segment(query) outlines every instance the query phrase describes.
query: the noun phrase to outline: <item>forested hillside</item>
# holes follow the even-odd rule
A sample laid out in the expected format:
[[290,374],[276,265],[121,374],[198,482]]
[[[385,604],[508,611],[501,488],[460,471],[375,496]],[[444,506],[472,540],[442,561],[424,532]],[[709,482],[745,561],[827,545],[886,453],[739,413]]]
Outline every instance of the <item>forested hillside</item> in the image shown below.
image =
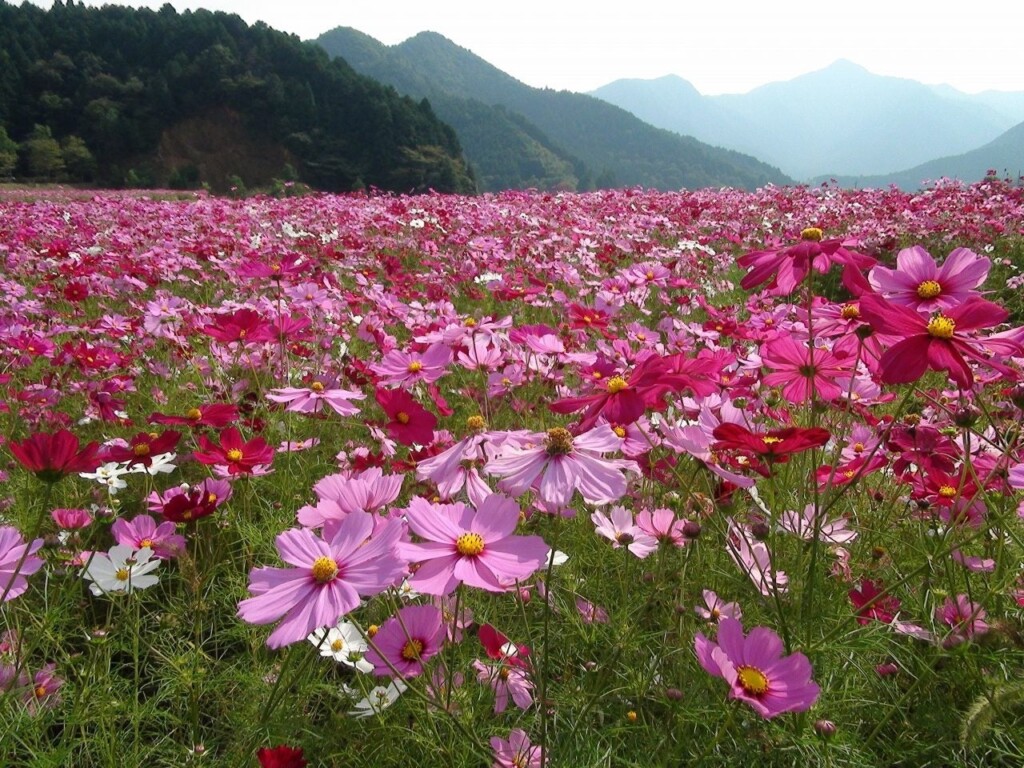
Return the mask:
[[113,186],[195,186],[204,182],[217,189],[240,183],[254,185],[290,175],[321,189],[341,191],[370,186],[399,191],[469,191],[475,188],[453,129],[439,121],[428,103],[398,96],[394,90],[359,74],[342,61],[332,61],[321,49],[261,24],[250,26],[237,16],[200,10],[178,14],[169,4],[157,11],[110,6],[89,8],[69,2],[44,10],[28,4],[16,6],[0,1],[0,176],[90,182]]

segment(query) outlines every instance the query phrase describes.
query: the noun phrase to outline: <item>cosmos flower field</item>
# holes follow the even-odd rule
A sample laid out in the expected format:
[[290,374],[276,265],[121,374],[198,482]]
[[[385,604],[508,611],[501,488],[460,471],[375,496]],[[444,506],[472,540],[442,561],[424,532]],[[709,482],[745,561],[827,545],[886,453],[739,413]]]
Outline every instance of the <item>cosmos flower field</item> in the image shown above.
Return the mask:
[[70,191],[0,191],[0,453],[0,765],[500,766],[803,765],[1021,765],[1024,753],[1024,189],[992,178],[974,185],[944,182],[923,193],[825,188],[568,194],[520,192],[475,197],[370,195],[232,199]]

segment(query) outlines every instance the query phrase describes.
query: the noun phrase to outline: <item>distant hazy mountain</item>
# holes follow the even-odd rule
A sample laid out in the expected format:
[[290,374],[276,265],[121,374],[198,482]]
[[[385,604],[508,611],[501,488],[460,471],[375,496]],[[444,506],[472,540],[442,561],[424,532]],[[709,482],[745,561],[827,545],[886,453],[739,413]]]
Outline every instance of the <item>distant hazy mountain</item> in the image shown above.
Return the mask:
[[833,172],[846,175],[877,174],[972,150],[988,142],[1024,118],[1015,116],[1024,104],[1016,95],[991,92],[976,97],[903,79],[876,75],[853,63],[841,60],[825,68],[787,81],[771,83],[741,95],[701,96],[684,80],[667,78],[651,81],[616,81],[593,93],[663,128],[690,134],[703,141],[754,154],[801,180]]
[[[315,40],[331,55],[343,57],[357,71],[394,86],[400,93],[429,99],[439,117],[452,124],[478,177],[492,179],[490,188],[520,185],[511,166],[520,160],[503,137],[480,126],[487,119],[483,107],[502,107],[498,116],[492,118],[507,131],[517,128],[524,146],[544,147],[549,163],[563,162],[554,175],[569,173],[585,186],[589,175],[597,186],[632,185],[669,189],[730,185],[749,189],[769,183],[784,184],[792,181],[777,169],[738,152],[714,148],[695,139],[652,127],[624,110],[587,95],[529,87],[437,33],[423,32],[395,46],[386,46],[353,29],[338,28]],[[537,155],[534,170],[548,166]]]
[[[995,170],[998,175],[1016,178],[1024,174],[1024,121],[1004,133],[990,143],[964,154],[936,159],[900,172],[870,176],[840,176],[834,177],[843,187],[884,187],[894,184],[905,190],[914,190],[923,186],[923,182],[936,180],[943,177],[960,179],[969,182],[981,180],[989,170]],[[820,181],[828,180],[823,176]]]
[[511,188],[528,188],[577,190],[591,188],[593,177],[582,161],[557,146],[538,129],[519,115],[465,95],[466,91],[454,93],[430,87],[405,57],[366,34],[352,28],[337,28],[321,36],[316,42],[332,56],[341,56],[358,72],[382,71],[390,73],[385,81],[403,93],[423,97],[428,96],[435,113],[453,127],[474,170],[480,191],[495,191]]

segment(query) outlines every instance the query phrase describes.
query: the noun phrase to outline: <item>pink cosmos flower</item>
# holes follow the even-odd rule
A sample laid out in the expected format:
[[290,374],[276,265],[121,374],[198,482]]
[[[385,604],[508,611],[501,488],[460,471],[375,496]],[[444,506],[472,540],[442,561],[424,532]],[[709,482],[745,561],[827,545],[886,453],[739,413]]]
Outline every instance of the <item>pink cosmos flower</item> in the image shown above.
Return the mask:
[[423,673],[423,664],[440,651],[445,637],[445,628],[441,611],[434,605],[414,605],[404,607],[382,625],[371,641],[366,658],[375,667],[374,674],[380,676],[399,676],[406,678],[417,676]]
[[44,561],[35,555],[43,545],[43,539],[36,539],[30,544],[26,544],[19,530],[11,526],[0,526],[0,603],[15,599],[26,591],[28,587],[27,577],[37,572],[43,565]]
[[788,576],[785,572],[774,570],[767,544],[755,538],[750,529],[729,519],[728,524],[727,551],[739,568],[744,571],[762,594],[766,596],[785,593],[788,588]]
[[990,260],[962,247],[952,251],[940,268],[932,257],[922,246],[912,246],[899,251],[894,269],[876,265],[870,272],[868,280],[873,290],[895,304],[906,306],[923,313],[931,313],[946,309],[952,309],[970,298],[981,296],[977,290],[986,280],[991,264]]
[[866,287],[861,271],[877,263],[873,258],[847,248],[842,240],[836,239],[824,240],[822,231],[814,226],[802,230],[800,242],[788,247],[777,247],[745,254],[737,259],[737,264],[750,270],[741,281],[741,287],[748,291],[767,282],[764,292],[774,296],[788,295],[805,278],[812,268],[822,274],[827,272],[832,263],[842,264],[844,268],[843,282],[852,293],[859,294],[861,287]]
[[515,582],[525,580],[546,562],[549,548],[540,536],[514,536],[514,531],[519,521],[519,505],[501,494],[490,494],[476,511],[462,503],[446,504],[432,504],[421,498],[411,499],[406,515],[411,531],[424,541],[417,543],[399,543],[398,550],[400,555],[413,563],[422,563],[409,579],[412,587],[426,594],[439,595],[449,594],[459,583],[493,592],[504,592]]
[[658,540],[653,536],[646,533],[634,523],[633,514],[621,506],[616,506],[611,511],[610,517],[602,512],[595,511],[590,517],[596,528],[596,533],[612,541],[614,548],[626,547],[633,554],[642,560],[658,548]]
[[821,689],[811,680],[812,670],[806,655],[796,653],[783,657],[783,641],[774,631],[765,627],[754,627],[746,637],[739,621],[723,617],[719,623],[718,642],[711,642],[701,632],[695,636],[695,651],[701,666],[711,675],[721,677],[731,685],[730,698],[747,702],[762,718],[769,719],[786,712],[802,712],[808,710],[818,698]]
[[883,383],[896,384],[917,381],[927,370],[946,371],[957,385],[964,389],[970,388],[975,378],[967,359],[973,360],[1010,376],[1014,375],[1012,370],[990,358],[985,351],[1008,355],[1018,354],[1021,346],[1009,339],[975,339],[968,332],[991,327],[1004,321],[1009,313],[997,305],[980,298],[970,299],[945,312],[927,319],[911,309],[869,294],[861,299],[861,313],[876,332],[897,337],[899,341],[889,348],[879,361],[879,378]]
[[575,602],[576,607],[582,621],[586,624],[595,624],[593,623],[605,624],[609,623],[610,619],[608,612],[604,607],[593,603],[580,596],[577,596]]
[[952,630],[944,642],[946,647],[970,640],[976,636],[988,632],[989,626],[985,620],[987,616],[985,609],[980,605],[973,602],[966,594],[958,594],[955,599],[948,596],[940,607],[936,608],[935,615],[936,621],[947,624]]
[[737,602],[724,602],[714,591],[705,589],[701,592],[705,606],[695,606],[695,613],[706,621],[717,622],[724,618],[728,618],[738,620],[742,618],[742,610]]
[[657,539],[659,543],[667,543],[678,548],[684,547],[687,542],[684,532],[685,520],[677,518],[671,510],[664,508],[659,508],[652,511],[645,509],[639,512],[636,517],[636,525],[644,533]]
[[267,624],[284,618],[268,638],[267,645],[273,649],[303,640],[315,629],[336,624],[339,618],[359,605],[361,598],[376,595],[403,578],[406,564],[397,556],[396,546],[402,527],[400,523],[392,521],[378,527],[373,536],[374,522],[367,512],[353,512],[340,523],[329,540],[322,539],[306,529],[290,529],[276,538],[277,551],[290,568],[261,567],[251,570],[249,590],[254,596],[239,602],[238,616],[251,624]]
[[66,531],[79,530],[89,526],[93,521],[91,514],[85,509],[74,509],[60,508],[51,511],[51,517],[59,528]]
[[218,314],[213,317],[213,322],[204,326],[202,330],[205,334],[222,343],[242,342],[244,344],[269,341],[274,338],[271,326],[265,319],[252,309],[243,308],[231,313]]
[[771,386],[782,385],[782,395],[791,403],[806,403],[813,395],[824,402],[838,398],[843,392],[837,378],[850,370],[835,356],[827,350],[816,348],[812,351],[804,342],[798,342],[788,335],[775,337],[762,348],[762,362],[765,367],[772,369],[772,373],[765,375],[762,380],[764,384]]
[[593,504],[611,504],[625,495],[627,485],[624,472],[640,473],[638,465],[634,461],[602,458],[599,454],[616,450],[621,440],[608,425],[602,425],[575,437],[562,427],[550,429],[546,435],[536,434],[537,445],[492,460],[485,467],[485,472],[502,477],[498,487],[515,498],[532,488],[546,504],[558,507],[567,507],[574,492],[577,488],[585,500]]
[[61,702],[59,691],[65,682],[55,674],[56,665],[50,662],[34,675],[32,682],[23,695],[23,701],[28,712],[33,715],[38,714],[41,710],[54,708]]
[[379,378],[379,383],[384,386],[409,388],[416,383],[421,381],[431,383],[435,382],[445,374],[447,367],[452,362],[452,351],[442,343],[434,343],[423,352],[406,352],[399,350],[393,350],[385,355],[379,364],[374,364],[369,367]]
[[857,537],[857,532],[847,529],[847,520],[841,517],[829,520],[821,519],[815,522],[815,505],[811,503],[806,505],[802,513],[798,513],[794,511],[784,511],[779,523],[782,529],[807,541],[813,540],[816,533],[818,539],[829,544],[840,546],[848,543]]
[[118,517],[111,527],[111,533],[118,544],[130,547],[135,550],[146,548],[152,549],[154,557],[165,560],[174,558],[185,552],[186,542],[185,537],[177,534],[175,523],[169,520],[157,525],[154,519],[148,515],[138,515],[130,521]]
[[322,526],[328,521],[339,521],[351,512],[360,510],[373,513],[380,512],[400,495],[404,475],[384,475],[380,467],[373,467],[351,475],[335,474],[323,478],[315,484],[313,489],[320,501],[314,506],[304,506],[297,511],[298,522],[305,527],[314,528]]
[[332,386],[332,381],[313,380],[307,388],[280,388],[271,390],[266,398],[277,403],[286,404],[286,411],[302,413],[319,413],[326,405],[343,417],[352,416],[359,413],[359,409],[349,401],[365,399],[365,394]]
[[515,729],[510,732],[508,740],[504,740],[496,736],[490,739],[491,746],[494,751],[495,761],[491,768],[541,768],[543,761],[543,754],[541,745],[532,745],[526,732],[520,729]]
[[493,689],[495,696],[494,713],[501,713],[506,709],[510,698],[519,709],[527,710],[533,703],[532,691],[534,687],[525,668],[505,664],[489,665],[475,659],[471,665],[476,672],[478,682],[489,685]]

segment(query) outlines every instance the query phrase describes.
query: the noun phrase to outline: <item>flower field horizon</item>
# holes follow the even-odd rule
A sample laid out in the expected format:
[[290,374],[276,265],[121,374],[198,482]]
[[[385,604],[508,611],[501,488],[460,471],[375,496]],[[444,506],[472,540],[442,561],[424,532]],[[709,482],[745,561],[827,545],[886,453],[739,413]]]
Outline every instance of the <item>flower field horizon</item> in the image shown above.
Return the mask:
[[528,191],[475,196],[358,194],[245,199],[72,190],[0,190],[0,359],[0,764],[7,766],[650,766],[655,765],[1018,766],[1024,757],[1024,188],[991,177],[973,185],[945,181],[924,192],[797,187],[664,193],[639,189],[563,194]]

